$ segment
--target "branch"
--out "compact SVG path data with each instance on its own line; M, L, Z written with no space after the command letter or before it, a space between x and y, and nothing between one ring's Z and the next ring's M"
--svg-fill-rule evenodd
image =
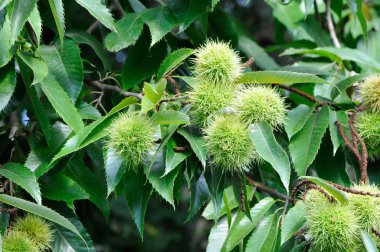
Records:
M332 19L331 10L331 0L327 0L326 7L326 16L327 24L331 39L332 39L333 43L336 48L341 48L341 46L336 34L335 27L334 29L334 24Z
M314 103L317 103L321 105L325 105L324 104L316 100L313 96L293 87L281 84L279 84L275 85L283 89L290 91L303 97L309 100Z
M268 187L261 183L257 182L250 178L246 176L246 181L257 188L259 190L266 193L281 199L286 200L291 199L286 195L281 193L273 189Z
M138 99L142 99L142 95L141 93L137 93L124 91L120 88L118 86L110 85L105 84L98 81L90 81L89 83L94 86L95 86L101 90L104 91L110 91L118 93L123 96L128 97L132 96L138 98Z

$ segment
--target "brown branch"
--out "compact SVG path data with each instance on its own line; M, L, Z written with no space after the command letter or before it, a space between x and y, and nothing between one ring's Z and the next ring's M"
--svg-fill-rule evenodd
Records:
M175 87L175 91L176 95L179 95L180 93L180 87L176 81L172 77L168 76L166 77L169 82Z
M246 181L257 188L257 190L259 190L275 197L285 200L289 199L289 197L288 196L277 191L264 185L264 184L257 182L250 178L246 176Z
M338 189L349 193L354 194L365 196L380 197L380 193L373 193L360 191L352 188L348 188L344 186L334 183L329 181L328 183L332 185Z
M165 102L169 102L176 101L176 100L189 98L189 96L175 96L175 97L163 99L160 101L161 103Z
M371 230L379 239L380 237L380 232L373 228Z
M304 186L306 186L312 183L311 181L307 180L303 180L301 181L293 188L292 193L292 201L293 205L296 205L296 197L299 190Z
M306 196L309 191L313 189L318 191L322 194L331 202L335 202L335 198L333 197L325 191L325 190L318 186L314 184L309 184L304 192L303 197L303 202L306 198Z
M302 226L301 228L292 235L292 237L296 237L300 235L306 231L307 230L306 226Z
M334 29L334 24L332 19L331 10L331 0L327 0L326 7L326 17L327 25L331 39L332 39L333 43L336 48L341 48L341 46L336 34L335 27Z
M191 149L192 148L188 145L184 146L178 146L173 148L174 151L179 153L181 152L185 152Z
M318 104L322 105L324 104L316 100L313 96L293 87L281 84L279 84L275 85L283 89L290 91L303 97L309 100L314 103L318 103Z
M250 58L246 61L246 62L241 65L242 69L244 69L250 67L254 62L254 58L252 57Z
M243 185L242 180L242 178L240 174L238 174L239 181L240 191L240 199L241 211L244 212L246 211L245 204L245 198Z
M118 86L110 85L105 84L98 81L90 81L89 83L92 85L97 87L98 88L103 91L109 91L118 93L123 96L128 97L135 97L139 99L142 99L142 95L141 93L137 93L124 91L119 87Z

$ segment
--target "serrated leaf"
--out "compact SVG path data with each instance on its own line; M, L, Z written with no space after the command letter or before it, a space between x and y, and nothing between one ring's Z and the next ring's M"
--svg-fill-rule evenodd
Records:
M117 28L118 32L113 32L107 35L105 39L105 44L106 48L110 51L115 52L119 51L135 43L139 37L143 29L143 21L139 13L127 13L123 18L116 23Z
M330 184L326 181L320 178L309 176L302 176L299 178L309 180L313 182L319 186L330 194L335 198L341 203L343 204L347 204L348 202L348 200L347 193L338 189Z
M247 218L243 212L239 211L228 233L227 237L224 242L221 251L229 252L243 240L256 226L259 222L265 215L275 202L272 198L266 197L260 201L252 208L250 210L252 218L252 222L248 217Z
M298 231L304 224L306 220L305 216L305 212L304 205L302 201L298 201L296 205L288 211L288 212L285 216L282 221L281 228L282 228L281 237L281 244L282 244L292 237L292 235Z
M167 56L161 64L159 69L157 73L157 79L159 80L163 77L169 72L177 66L187 58L194 53L193 49L186 48L182 48L173 52Z
M206 252L220 252L222 248L223 244L223 242L226 238L228 233L229 227L228 223L227 218L222 218L217 224L213 226L211 230L208 238L208 242Z
M251 83L256 84L290 84L288 85L299 83L317 83L333 85L331 83L323 79L311 74L305 73L301 73L286 71L271 71L258 71L245 73L237 80L237 84Z
M0 194L0 201L4 203L25 211L36 215L58 224L66 228L71 231L83 240L84 240L77 229L76 228L71 222L61 215L53 210L46 207L45 206L36 204L22 199L7 195L3 194Z
M277 231L277 218L278 220L277 214L273 214L266 217L259 223L257 227L248 240L245 251L253 252L257 252L272 251L273 248L276 242Z
M32 12L36 4L37 0L30 0L26 1L22 0L13 0L12 5L12 7L9 19L10 19L11 28L10 39L11 44L13 44L16 40L21 31Z
M198 16L207 11L207 8L209 3L208 1L200 0L169 0L168 4L169 6L172 10L178 21L181 23L179 28L179 32L182 32L187 29L190 25Z
M201 174L198 179L194 174L190 179L189 177L188 185L190 193L190 204L188 212L188 216L187 220L190 220L200 209L208 200L209 198L209 192L207 184L205 178L203 174ZM209 211L213 213L213 207L211 201L208 205L211 210ZM192 169L191 173L195 172Z
M284 126L284 127L289 139L295 134L302 129L305 124L313 112L314 111L314 107L310 107L306 105L302 104L301 104L291 110L289 110L286 119Z
M38 51L47 65L49 70L49 74L53 75L62 87L67 93L72 101L75 102L81 91L83 84L83 67L82 60L80 56L80 50L74 41L70 39L66 39L63 48L57 45L49 46L40 46Z
M15 163L6 163L1 167L0 171L0 175L12 181L28 192L39 205L41 205L41 201L42 203L40 188L35 176L34 175L29 169L21 164Z
M106 177L107 185L107 197L113 191L121 179L125 172L127 168L127 167L123 162L122 158L118 156L115 150L111 148L108 148L105 153L105 158L104 156L105 165L104 163Z
M14 49L11 43L10 44L11 28L11 24L8 15L6 15L5 20L2 27L0 31L0 67L2 67L8 63L11 59L13 55Z
M151 46L155 45L159 41L169 32L177 25L177 20L173 15L169 7L165 6L147 9L143 12L141 16L142 18L149 28L151 35Z
M95 53L99 58L102 62L103 66L106 70L110 70L111 68L111 61L109 56L104 48L104 46L92 35L81 30L71 30L70 32L66 33L66 35L75 41L80 44L86 44L92 48Z
M41 88L56 111L60 116L74 131L78 133L82 130L84 126L81 118L77 110L67 94L59 84L55 78L49 74L40 84Z
M174 169L190 155L191 153L190 151L182 152L175 152L174 149L177 146L174 139L172 138L170 138L167 144L166 158L165 163L165 172L163 176L167 175L169 173Z
M8 104L16 87L16 79L15 64L12 62L10 63L4 67L0 68L0 111L2 111Z
M90 14L102 24L109 29L113 31L118 31L115 27L114 19L113 19L112 15L107 7L103 4L101 0L76 0L76 2L86 9Z
M48 73L48 68L44 61L43 61L25 53L19 50L17 52L17 56L20 57L29 68L32 69L34 76L33 81L31 85L42 82L43 78L44 80Z
M376 245L376 243L369 233L364 230L360 230L361 236L362 241L365 248L367 252L377 252L379 251Z
M64 9L62 0L48 0L50 8L52 12L55 24L57 28L61 44L62 46L64 42L65 27L65 24Z
M303 128L291 138L289 146L289 150L291 155L296 172L301 176L305 175L308 167L314 160L318 152L321 142L323 136L328 126L329 118L329 113L327 107L323 107L319 112L312 115L310 117Z
M97 120L97 119L101 118L101 115L99 111L93 106L85 102L81 102L77 107L78 111L82 118L83 119Z
M174 124L178 125L183 124L188 124L190 119L189 120L189 116L179 111L171 110L165 110L167 111L162 110L155 113L154 114L152 117L152 121L156 124Z
M224 190L226 181L226 174L220 169L214 165L210 165L205 171L204 174L207 184L209 191L209 193L213 207L214 212L214 216L216 217L220 216L221 206L222 206ZM215 218L215 221L217 221L217 218Z
M30 24L36 36L37 40L37 46L39 45L41 37L42 31L42 22L40 14L38 8L37 3L28 19L29 24Z
M188 129L183 128L179 130L178 129L177 133L181 134L189 143L192 149L202 164L203 167L207 166L206 165L206 158L207 160L206 153L206 148L205 141L202 137L202 136L196 134L192 128L188 128Z

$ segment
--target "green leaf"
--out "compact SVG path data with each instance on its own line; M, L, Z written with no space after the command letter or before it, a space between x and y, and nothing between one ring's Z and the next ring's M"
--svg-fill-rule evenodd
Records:
M52 12L55 24L57 28L61 44L62 46L64 42L65 25L64 10L64 9L62 0L48 0L50 8Z
M3 194L0 194L0 201L4 203L20 209L24 211L29 212L36 215L58 224L66 228L71 231L83 240L85 240L83 238L77 229L71 222L61 215L53 210L41 205L38 205L34 203L18 198L11 196Z
M161 64L159 69L157 73L157 79L159 80L176 67L187 58L194 53L193 49L186 48L182 48L173 52L167 56Z
M15 64L12 62L10 63L4 67L0 68L0 111L2 111L8 104L16 87L16 79Z
M1 10L7 6L12 0L0 0L0 10Z
M284 127L289 139L303 128L305 124L314 111L314 107L310 107L306 105L302 104L301 104L291 110L288 111L287 117L285 122Z
M80 56L80 50L74 41L70 39L66 39L63 48L57 45L51 46L40 46L38 51L41 55L47 65L49 70L49 74L52 74L62 87L68 94L71 100L75 102L77 98L81 91L83 84L83 67L82 60Z
M190 194L190 204L188 212L188 216L187 220L190 220L199 210L209 199L209 192L207 184L203 173L198 177L196 176L196 172L193 170L188 171L192 174L190 178L186 177L188 181L188 185ZM213 207L211 202L207 205L209 205L211 210L209 211L213 213ZM195 165L192 168L196 169Z
M318 152L321 142L323 136L328 126L329 118L329 112L327 107L323 107L319 112L312 115L310 117L303 128L291 138L289 146L289 150L291 155L296 172L301 176L306 174L308 166L312 163L316 156Z
M130 212L137 227L141 238L143 238L144 220L148 202L152 192L152 188L150 183L146 183L146 180L144 174L141 170L138 170L137 175L133 170L128 170L125 176L126 194L126 198ZM139 193L136 193L136 188L139 188Z
M226 238L228 233L229 227L228 223L227 218L222 218L217 224L213 226L211 230L208 238L208 242L206 252L221 252L222 250L223 242Z
M115 188L121 179L125 172L127 168L126 164L124 164L122 158L120 158L117 154L114 149L110 148L108 148L105 154L104 161L105 159L105 165L104 163L106 177L107 185L107 195L111 195L110 194Z
M81 102L77 107L78 111L82 118L83 119L97 120L97 119L101 118L101 115L99 111L93 106L85 102Z
M236 208L240 205L240 201L237 201L235 196L234 195L233 186L228 186L230 187L225 188L224 193L226 196L229 208L231 211ZM202 214L202 216L208 220L212 220L215 219L215 216L213 207L211 202L209 202L205 208ZM254 192L252 186L246 186L247 194L248 201L252 199ZM222 203L219 215L217 219L218 219L227 213L226 205L223 201Z
M377 252L379 251L376 245L376 243L373 239L369 233L364 230L360 230L361 236L361 238L363 242L363 244L367 252Z
M142 13L142 18L149 28L151 35L151 46L155 45L159 41L169 32L177 25L177 20L173 15L169 7L165 6L147 9Z
M275 137L269 124L265 122L261 122L256 124L249 126L249 135L252 141L256 148L257 153L266 161L269 162L279 175L282 182L287 191L289 191L289 183L291 170L290 165L289 159L287 154L277 142Z
M169 173L174 169L182 162L192 153L188 151L184 152L175 152L174 149L177 146L174 139L172 138L170 138L167 144L166 158L165 163L165 172L163 176L167 175Z
M252 218L252 222L243 212L239 211L230 229L222 247L221 251L225 251L228 252L232 250L236 246L254 229L259 222L266 214L275 202L272 198L266 197L257 203L254 207L250 209L250 211Z
M357 8L356 13L359 20L360 25L362 29L363 35L366 42L368 42L368 37L367 26L366 19L363 12L362 1L363 0L356 0Z
M203 167L207 166L206 165L206 161L207 157L206 156L206 149L205 140L200 135L196 134L192 128L183 128L176 131L180 134L188 141L192 149L198 158L201 162Z
M237 84L251 83L258 84L256 83L263 84L284 84L307 83L320 83L332 85L331 83L314 75L306 73L299 73L287 71L271 71L263 71L249 72L245 73L237 80Z
M330 184L326 181L320 178L309 176L302 176L299 178L309 180L313 182L324 189L341 203L343 204L347 204L348 202L348 200L347 193L338 189Z
M169 6L172 10L178 21L181 23L179 28L179 32L182 32L187 29L190 25L198 16L207 11L208 3L209 5L208 1L200 0L169 0L168 4Z
M273 214L266 217L259 223L257 227L248 240L245 251L250 252L273 251L276 244L276 239L278 230L277 226L277 222L278 218L277 214Z
M37 46L39 45L41 37L42 31L42 22L40 14L38 9L38 5L36 4L31 14L28 19L29 24L30 24L36 36L37 40Z
M139 13L127 13L123 18L116 23L117 28L118 32L113 32L107 35L105 39L105 44L106 48L110 51L116 52L121 50L131 45L135 44L141 33L143 29L143 21Z
M86 9L92 16L102 24L109 29L113 31L116 31L114 20L108 8L103 4L101 0L76 0L76 2Z
M220 214L221 207L223 200L223 198L224 190L226 182L226 173L214 165L211 164L205 171L204 174L206 180L214 211L214 216L218 217ZM217 221L217 219L214 220Z
M74 131L78 133L84 126L81 118L77 110L67 94L54 77L49 74L43 81L40 86L43 91L52 105L56 111L60 116Z
M13 3L12 8L10 14L10 22L11 26L10 41L12 45L16 40L18 36L23 28L25 23L28 19L32 12L36 4L37 0L31 0L27 1L21 0L13 0L12 5Z
M343 142L343 140L335 123L338 121L341 123L344 128L348 128L348 117L345 111L340 110L338 111L333 110L329 109L329 129L331 140L333 144L333 154L335 155L338 149Z
M29 169L21 164L15 163L6 163L1 167L0 171L0 175L12 181L28 192L39 205L41 205L41 201L42 203L40 188L35 176L34 175Z
M294 233L296 233L304 224L306 220L305 215L304 203L302 201L298 201L296 205L288 211L288 212L285 216L282 221L281 228L282 228L281 237L281 244L282 244L292 237Z
M111 65L111 61L109 56L104 48L104 46L92 35L81 30L71 30L70 32L66 33L66 35L75 41L80 44L86 44L92 48L95 53L99 58L102 62L103 66L106 70L110 70L112 66Z
M152 121L156 124L174 124L178 125L183 124L188 124L190 119L189 120L189 116L179 111L171 110L162 111L164 110L154 113L154 114L152 117Z
M13 49L11 42L10 44L11 28L11 24L8 15L6 15L5 20L2 27L0 31L0 67L2 67L8 63L11 59L13 57L14 47Z
M42 82L48 74L48 68L44 61L43 61L25 53L19 50L17 52L17 56L20 57L29 68L32 69L34 76L33 81L31 85Z

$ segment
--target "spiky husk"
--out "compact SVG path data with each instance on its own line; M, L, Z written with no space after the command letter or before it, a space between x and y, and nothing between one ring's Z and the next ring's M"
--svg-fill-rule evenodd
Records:
M37 216L30 214L23 218L18 218L14 227L14 230L19 233L23 233L35 244L39 251L44 251L49 248L51 243L53 239L53 231L50 224L43 219Z
M362 100L363 104L367 106L375 112L380 114L380 74L374 74L364 79L364 80L359 86L359 91L360 97Z
M219 85L229 85L233 84L240 75L242 71L241 60L237 53L232 49L228 43L217 41L213 41L209 40L202 46L197 50L195 54L194 65L194 74L201 82L211 83Z
M286 107L283 99L277 91L270 87L254 85L249 87L243 88L239 94L235 103L235 105L238 115L243 122L250 124L259 122L264 121L270 125L275 128L283 124L285 119Z
M210 115L223 108L230 106L232 101L234 97L236 88L231 86L225 86L217 85L203 82L194 86L193 89L189 94L189 99L191 103L190 114L191 120L194 125L201 127L206 127L208 123Z
M380 226L380 198L378 197L358 195L359 194L349 194L349 201L352 208L356 215L359 219L359 223L362 229L366 230L367 232L371 233L372 228L379 230ZM356 185L351 188L359 191L372 193L377 195L380 191L378 187L374 185L370 185L366 184L367 185Z
M312 245L316 251L333 252L339 252L356 251L356 250L360 243L359 236L360 238L360 227L358 223L358 219L352 209L347 205L331 203L332 204L323 204L307 214L307 219L309 224L308 229L308 233L312 238Z
M380 114L375 113L370 111L366 111L364 112L360 112L357 116L355 125L358 132L363 139L366 145L368 153L368 157L373 160L380 158Z
M326 197L325 195L324 195L320 192L314 189L310 189L312 190L308 190L307 194L306 194L304 202L305 210L307 215L312 215L312 212L317 210L325 205L331 204L330 203L330 202Z
M136 170L142 162L144 158L154 147L154 136L155 130L151 121L146 117L142 115L132 114L121 114L117 119L113 121L109 129L109 136L108 147L114 149L119 156L124 160L130 169Z
M16 231L12 231L14 232L7 233L9 234L3 238L2 245L2 251L5 252L38 252L40 251L36 245L28 237L25 233Z
M246 125L233 115L219 115L214 118L212 123L205 129L206 137L205 135L207 149L211 157L211 162L225 171L239 171L244 167L250 166L251 162L258 158L257 154L249 137Z

